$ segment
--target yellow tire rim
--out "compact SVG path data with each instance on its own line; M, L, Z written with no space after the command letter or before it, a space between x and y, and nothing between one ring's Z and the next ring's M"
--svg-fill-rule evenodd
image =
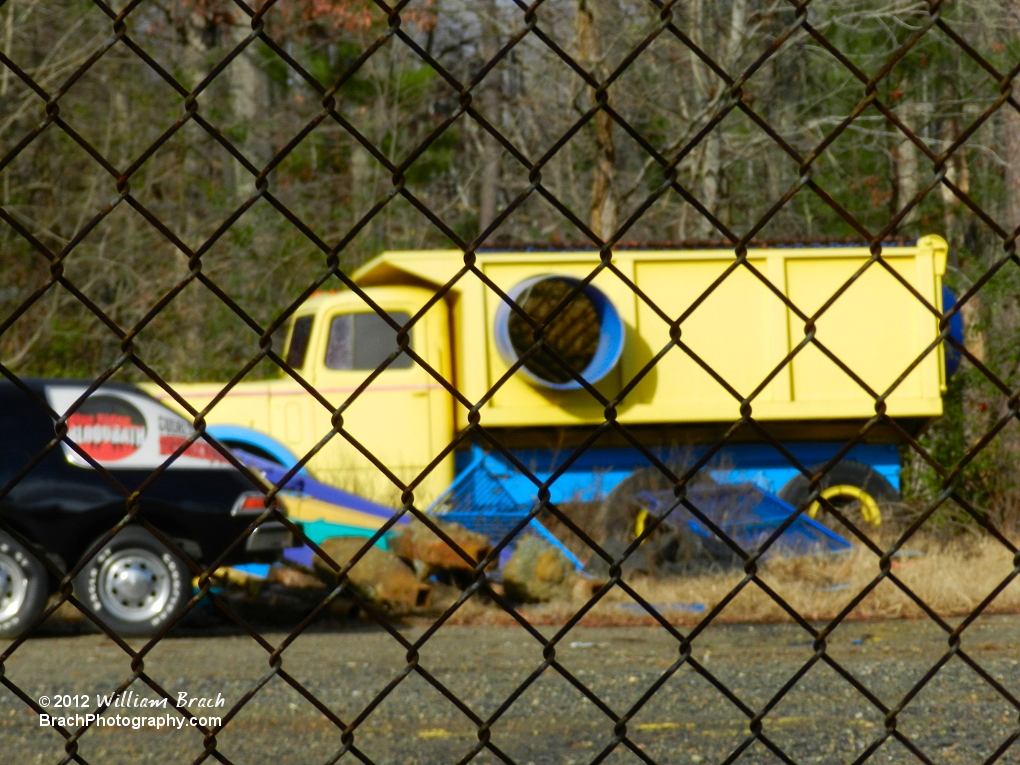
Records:
M881 523L881 511L875 499L859 487L844 484L829 487L822 491L821 498L828 500L837 497L848 497L860 501L861 515L866 522L878 527ZM821 507L820 500L816 500L808 507L807 514L810 518L815 519Z
M635 518L634 531L634 537L639 538L644 533L647 523L649 513L648 513L647 509L641 508Z

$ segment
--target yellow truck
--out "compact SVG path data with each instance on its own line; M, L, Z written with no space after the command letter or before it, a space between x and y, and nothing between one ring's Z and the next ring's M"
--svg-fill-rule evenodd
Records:
M735 269L732 249L626 249L614 252L614 272L606 268L578 292L577 287L601 262L595 251L480 251L470 272L460 251L387 251L362 266L352 277L369 301L348 289L315 294L298 309L288 328L282 355L322 397L320 401L290 377L238 384L206 416L212 432L232 446L287 464L319 447L306 469L318 480L381 501L395 503L400 491L366 452L402 481L413 484L416 506L425 507L445 490L472 460L469 438L448 450L474 419L543 479L606 418L605 408L560 363L565 360L608 400L618 399L615 418L643 445L663 455L696 454L740 417L742 400L749 398L750 414L807 465L827 461L876 411L875 395L882 395L886 412L913 431L941 413L947 374L942 344L928 351L941 332L933 308L942 311L947 243L933 234L908 245L884 246L881 257L830 304L830 297L866 263L871 252L864 246L798 246L752 249ZM598 498L647 461L624 437L609 431L552 485L552 500ZM720 481L750 481L779 495L796 482L797 470L749 428L743 428L717 456L713 475ZM845 459L867 470L846 473L829 496L874 485L894 492L898 488L899 462L895 433L878 426ZM542 319L573 290L577 297L548 326L542 338L560 357L534 347L534 328L502 299L495 288L513 298L531 318ZM222 383L173 384L195 408L202 410L222 390ZM812 331L829 355L812 342L783 363L805 338L805 320L779 299L782 294L807 317L825 307ZM430 369L401 352L380 372L376 369L398 350L398 331L412 319L407 345ZM146 388L169 406L177 406L159 388ZM342 433L330 436L336 412L342 419ZM439 300L436 290L460 275ZM456 398L436 376L461 393Z

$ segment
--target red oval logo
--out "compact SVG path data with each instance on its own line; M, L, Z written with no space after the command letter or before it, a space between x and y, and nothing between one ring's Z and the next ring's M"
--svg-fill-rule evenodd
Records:
M68 437L81 447L84 452L98 461L119 461L135 453L144 444L147 432L144 416L136 407L121 398L105 395L93 395L76 411L68 417Z

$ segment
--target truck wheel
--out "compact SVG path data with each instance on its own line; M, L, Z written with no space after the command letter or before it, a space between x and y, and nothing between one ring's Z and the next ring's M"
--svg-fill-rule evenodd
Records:
M820 483L821 495L851 522L863 521L874 526L880 525L883 517L881 504L899 501L899 495L886 478L869 466L855 461L846 460L838 463L824 476ZM810 494L808 478L799 474L785 484L778 493L778 497L797 509L805 504ZM843 527L835 518L829 518L824 506L817 500L808 507L806 512L809 517L819 519L834 527ZM820 469L821 465L812 467L812 472Z
M45 568L38 558L6 533L0 531L0 638L14 638L35 621L43 611L48 594L48 576Z
M642 492L672 492L673 486L669 479L655 467L638 469L625 478L611 490L604 501L603 520L605 537L626 540L628 543L643 532L648 518L648 512L640 498Z
M661 524L625 562L624 570L636 570L654 574L684 574L718 565L730 565L732 553L721 540L703 538L693 533L683 521L672 523L668 520ZM650 467L637 470L618 484L604 500L602 522L607 552L615 554L623 549L644 532L650 515L639 498L642 492L672 491L673 485L658 469ZM698 477L694 480L699 483L712 479Z
M129 525L123 529L91 559L75 579L74 587L77 597L117 634L123 636L146 636L154 634L184 606L190 595L190 576L185 563L144 528Z

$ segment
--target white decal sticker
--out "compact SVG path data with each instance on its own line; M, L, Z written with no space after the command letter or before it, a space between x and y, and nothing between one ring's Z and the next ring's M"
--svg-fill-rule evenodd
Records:
M101 464L113 468L154 469L185 445L194 432L189 423L170 409L143 394L120 389L99 388L67 417L68 436L84 453ZM201 438L189 444L169 468L187 468L232 467L219 453ZM87 389L83 386L67 385L51 385L46 392L50 405L60 414L66 413ZM65 442L63 447L66 458L73 464L85 467L90 464Z

